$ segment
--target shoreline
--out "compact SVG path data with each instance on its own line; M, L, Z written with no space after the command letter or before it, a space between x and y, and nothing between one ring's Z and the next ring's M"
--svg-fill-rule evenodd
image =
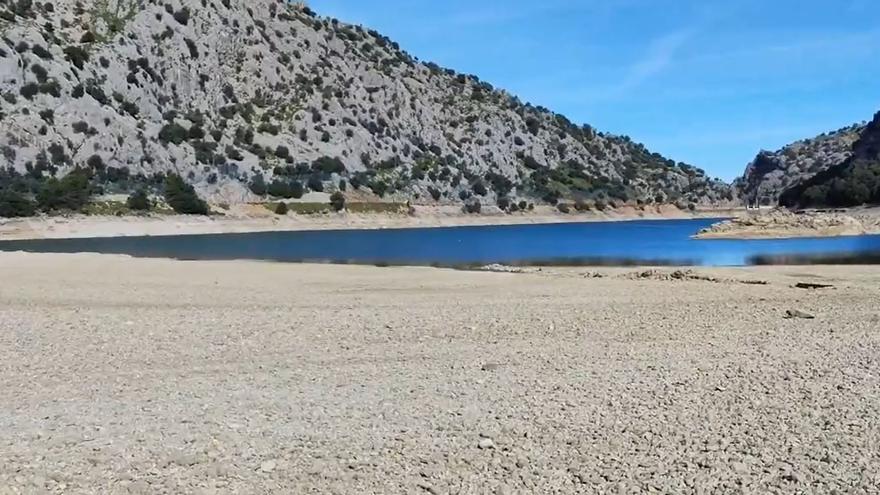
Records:
M476 215L463 213L454 206L413 206L409 213L355 213L347 212L335 213L275 215L260 204L243 204L234 206L220 214L208 216L153 214L138 216L87 215L45 216L0 220L0 242L25 240L170 236L325 231L446 228L557 224L712 219L722 219L692 236L693 240L753 240L815 238L880 235L880 207L866 207L832 212L818 211L796 212L777 210L751 211L739 208L721 208L684 211L669 205L639 208L625 207L603 212L593 211L564 214L547 205L538 206L535 211L509 214L490 212Z
M862 207L835 211L810 211L794 212L782 209L756 212L748 212L714 224L691 237L696 240L721 240L725 239L748 240L848 237L880 234L880 207Z
M295 215L277 216L256 205L240 205L231 209L222 216L153 215L147 216L45 216L32 218L0 220L0 241L49 239L194 235L335 230L372 230L418 228L434 228L602 222L651 221L723 218L736 216L742 212L735 209L699 210L695 212L683 211L673 207L657 207L643 210L627 207L604 213L595 212L571 214L563 214L550 207L541 207L530 213L469 215L443 207L413 207L413 214L366 213L336 213L312 215Z

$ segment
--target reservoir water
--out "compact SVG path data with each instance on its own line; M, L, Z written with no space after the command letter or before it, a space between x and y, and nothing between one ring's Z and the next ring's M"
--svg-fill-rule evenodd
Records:
M880 236L865 236L772 240L693 240L691 236L718 219L679 220L581 223L440 228L259 233L14 241L0 242L0 251L19 251L57 253L92 252L193 260L220 260L245 259L290 262L317 262L462 266L493 263L518 264L625 265L629 264L731 266L767 263L859 262L880 263Z

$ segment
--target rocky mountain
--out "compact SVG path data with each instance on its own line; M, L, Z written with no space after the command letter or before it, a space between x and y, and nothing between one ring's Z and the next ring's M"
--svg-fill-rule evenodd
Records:
M848 158L787 190L781 195L780 202L783 206L794 207L847 207L868 204L880 204L880 112L878 112L871 121L862 129L852 146Z
M733 183L738 194L746 204L753 206L777 205L783 192L828 169L843 162L852 155L852 146L864 128L863 124L848 127L810 139L802 140L786 146L775 152L761 151L747 167L743 177Z
M176 173L213 201L242 202L268 196L295 197L312 190L429 202L498 204L515 208L518 200L555 202L561 199L691 204L715 203L733 199L730 187L694 167L669 160L624 137L605 134L528 103L477 78L416 60L387 37L369 29L318 16L302 3L277 0L62 0L48 1L0 0L0 152L0 182L22 177L32 182L78 169L89 173L92 181L104 192L128 192L141 187L159 187L165 174Z

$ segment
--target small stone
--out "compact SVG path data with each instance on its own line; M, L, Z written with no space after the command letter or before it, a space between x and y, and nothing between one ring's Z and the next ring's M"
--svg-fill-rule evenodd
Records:
M794 288L811 290L826 289L830 289L835 287L833 285L825 284L809 283L805 283L801 282L796 284Z
M815 316L811 314L798 310L787 310L785 316L786 319L815 319Z
M478 448L485 450L487 449L491 449L495 447L495 445L492 439L488 438L483 438L478 444Z
M260 466L260 471L266 473L270 473L274 471L277 465L276 461L272 460L267 460L269 461L264 461Z

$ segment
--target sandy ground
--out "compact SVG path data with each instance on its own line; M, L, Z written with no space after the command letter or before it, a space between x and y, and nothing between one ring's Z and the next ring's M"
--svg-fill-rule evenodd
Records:
M634 269L552 269L521 274L352 266L289 265L249 262L187 262L94 255L41 255L6 253L0 261L0 493L426 493L430 494L591 493L877 493L880 482L880 270L876 267L785 267L696 271L715 280L665 280L668 269L641 278ZM836 287L814 291L792 288L799 281L830 283ZM789 309L810 313L814 320L783 318Z
M112 237L123 236L201 234L342 229L369 229L479 225L522 224L629 220L646 219L719 218L736 214L736 210L704 210L693 213L682 211L672 206L638 208L624 207L604 213L596 212L572 214L563 214L548 206L538 206L534 212L509 214L487 212L481 215L466 215L461 213L459 207L441 207L415 206L413 215L379 214L356 214L288 215L280 217L271 213L262 205L236 205L223 216L204 217L200 216L149 216L107 217L97 216L41 217L26 219L0 220L0 240L14 240L48 238Z

